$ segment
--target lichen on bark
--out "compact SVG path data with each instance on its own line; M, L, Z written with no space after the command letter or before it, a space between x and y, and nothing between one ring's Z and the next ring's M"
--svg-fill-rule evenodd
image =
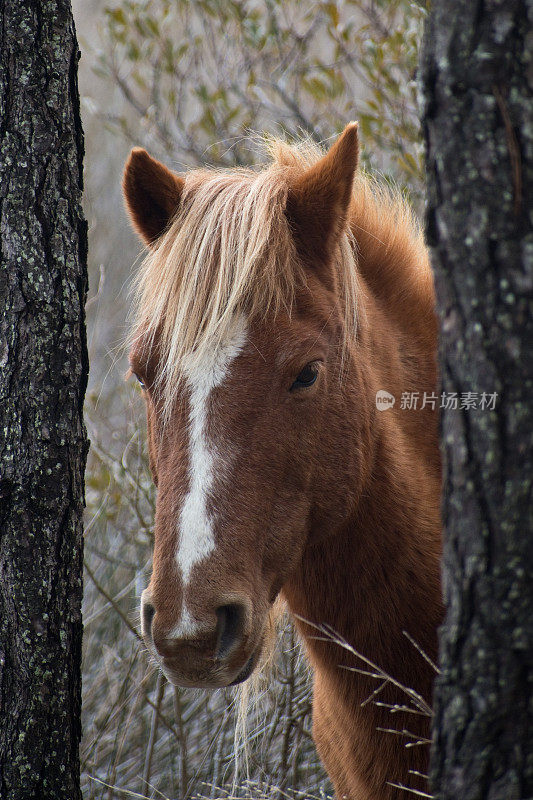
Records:
M0 797L4 800L80 797L79 775L83 480L87 442L82 413L88 366L83 307L87 288L86 254L87 234L81 207L83 145L77 85L78 49L70 4L67 0L4 0L0 17L0 712Z
M436 796L448 800L514 800L533 796L533 585L531 579L533 552L532 484L533 476L533 358L533 219L530 203L533 192L533 130L531 111L533 92L533 2L529 0L442 0L431 7L421 68L421 83L428 180L427 234L435 273L441 326L440 359L442 388L446 392L498 393L495 410L445 409L442 420L442 447L445 465L444 516L444 575L447 615L441 634L441 673L436 684L432 773Z

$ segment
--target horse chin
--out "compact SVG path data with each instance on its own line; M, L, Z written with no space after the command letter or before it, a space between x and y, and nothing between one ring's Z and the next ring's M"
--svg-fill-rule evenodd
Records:
M218 678L210 680L190 680L181 675L177 676L171 671L163 666L162 671L169 683L176 687L209 690L213 690L223 688L228 685L228 684Z
M170 664L165 664L165 659L161 664L161 670L168 681L174 686L184 688L211 689L211 690L235 686L245 681L251 675L258 663L261 651L259 646L251 655L245 665L235 677L225 671L220 670L200 677L188 677L175 671Z

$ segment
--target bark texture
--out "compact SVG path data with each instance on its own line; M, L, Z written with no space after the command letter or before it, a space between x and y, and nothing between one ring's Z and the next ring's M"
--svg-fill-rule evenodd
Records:
M444 392L498 392L495 410L444 409L442 437L446 481L443 503L445 530L444 575L447 616L441 632L441 674L436 686L432 777L437 797L453 800L515 800L533 797L533 530L532 507L533 449L533 217L531 206L533 195L533 4L532 0L442 0L432 3L421 70L428 187L427 230L436 277L441 329L440 364Z
M0 0L0 719L0 796L3 800L80 798L79 775L83 480L87 443L82 414L88 367L83 310L87 286L86 257L87 232L81 209L83 143L77 85L78 48L69 0Z

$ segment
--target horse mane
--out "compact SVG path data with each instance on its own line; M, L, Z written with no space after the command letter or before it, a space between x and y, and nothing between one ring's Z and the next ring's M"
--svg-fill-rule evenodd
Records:
M175 399L182 375L204 359L209 351L225 340L239 314L254 320L285 309L290 315L298 288L306 285L305 267L298 255L290 221L285 213L291 182L323 156L323 150L307 140L293 145L275 138L265 142L271 161L258 170L246 168L228 170L196 169L186 173L182 198L177 212L164 233L143 261L136 280L134 341L140 338L149 351L157 343L159 367L157 387L163 399L163 411L168 415ZM381 187L367 176L360 174L356 177L350 209L350 224L340 238L336 265L340 308L344 318L344 347L352 341L356 331L358 286L358 233L366 235L367 245L379 259L394 246L412 258L425 257L423 243L413 216L398 192Z

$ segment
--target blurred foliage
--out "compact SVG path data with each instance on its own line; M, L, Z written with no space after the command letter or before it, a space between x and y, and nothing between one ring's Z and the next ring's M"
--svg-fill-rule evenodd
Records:
M355 118L360 122L366 165L388 175L419 199L423 192L422 152L417 111L415 75L426 3L409 0L335 0L305 3L294 0L145 0L125 0L106 10L97 70L121 90L129 111L121 115L103 114L108 123L121 131L128 139L185 166L207 163L216 166L246 165L258 159L250 144L250 134L266 131L292 137L307 136L320 143L342 129L346 122Z
M122 113L100 108L99 113L111 128L160 157L184 167L206 164L221 167L254 164L263 154L257 144L263 132L324 142L353 118L360 121L364 164L404 187L418 206L423 198L422 151L416 104L415 74L426 3L406 0L338 0L310 3L299 0L118 0L104 12L97 71L117 87L124 100ZM109 379L114 392L87 397L87 418L92 444L87 473L86 575L84 660L83 787L85 799L162 796L184 800L194 797L320 798L331 789L312 745L309 675L289 624L279 640L276 674L248 714L249 769L234 786L236 691L202 692L170 688L150 665L137 628L139 597L150 576L155 493L149 473L143 427L144 409L136 388L124 384L117 375Z

